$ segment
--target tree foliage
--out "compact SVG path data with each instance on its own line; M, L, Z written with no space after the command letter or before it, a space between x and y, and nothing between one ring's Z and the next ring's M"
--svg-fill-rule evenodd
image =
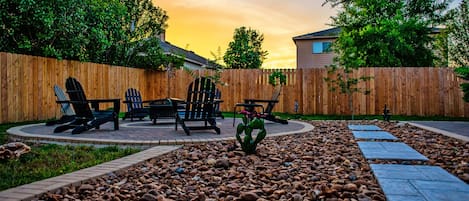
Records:
M458 8L454 10L450 13L450 18L448 25L448 47L449 55L451 55L451 61L455 63L452 65L469 67L469 0L462 0L462 1Z
M333 49L338 55L336 60L340 66L355 67L403 67L407 66L411 67L432 66L434 58L432 50L432 45L431 28L443 22L446 9L449 1L445 0L433 1L435 0L398 0L394 1L380 0L327 0L324 2L340 8L338 15L332 18L333 25L341 28L341 32L337 40L333 45Z
M165 11L158 7L154 6L150 0L109 0L105 1L91 0L49 0L45 1L33 0L0 0L0 19L2 23L0 39L0 51L82 61L138 67L158 66L172 59L163 54L159 44L152 39L147 39L156 36L163 31L167 26L166 22L168 18ZM143 55L142 51L153 58L140 58L136 55ZM150 49L141 50L145 47Z
M123 33L121 30L122 24L120 17L124 15L126 11L125 7L116 1L118 0L101 2L88 0L83 1L79 0L51 0L47 1L25 0L12 1L6 0L0 0L0 16L2 23L2 32L0 46L1 51L60 58L58 59L66 59L89 60L96 58L101 58L105 57L106 51L115 40L120 40ZM118 30L113 32L114 29Z
M352 120L354 120L353 93L362 93L368 96L371 92L369 89L361 88L357 85L361 82L365 82L368 81L374 77L366 76L355 77L353 73L356 69L351 67L345 68L340 68L335 65L328 66L328 76L324 78L328 85L329 90L334 92L338 92L347 96L350 110L352 115Z
M469 80L469 0L462 0L462 1L458 8L454 10L450 13L451 19L448 24L448 47L449 55L451 55L451 61L455 63L453 64L459 67L454 70L459 76L465 80ZM463 99L467 102L469 102L469 83L461 83L461 88L464 93Z
M262 50L262 43L264 39L263 34L261 34L256 30L249 28L242 27L235 29L233 41L229 43L229 46L223 58L225 63L228 68L253 69L260 68L267 55L267 51Z

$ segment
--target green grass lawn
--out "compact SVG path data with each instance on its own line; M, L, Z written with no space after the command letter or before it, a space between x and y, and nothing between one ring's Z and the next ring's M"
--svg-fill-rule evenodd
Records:
M111 147L97 148L90 146L66 146L51 144L35 144L27 143L31 148L31 152L23 155L18 159L8 160L0 160L0 191L13 187L29 183L64 174L92 166L138 152L138 149ZM0 124L0 144L8 143L6 131L9 128L30 123L39 123L37 122L23 122L25 123L5 124Z

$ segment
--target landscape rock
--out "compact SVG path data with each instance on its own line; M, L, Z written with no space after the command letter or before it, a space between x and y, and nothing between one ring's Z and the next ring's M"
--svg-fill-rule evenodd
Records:
M31 147L21 142L10 142L12 143L5 144L0 146L0 159L11 159L18 158L22 155L30 152L31 151Z
M79 187L78 191L80 192L87 191L91 191L95 189L96 188L92 185L88 184L83 184Z
M256 201L260 198L259 197L256 193L252 192L243 192L241 193L240 194L240 200L245 201Z
M141 201L158 201L158 197L152 194L146 193L148 194L144 194L140 200Z
M346 191L355 192L359 191L358 190L358 189L357 185L352 183L349 183L347 184L342 188Z
M88 181L82 186L65 188L57 192L42 195L39 200L141 200L146 199L167 200L185 200L202 201L223 200L228 201L243 200L347 200L352 201L385 200L385 197L372 172L368 161L364 159L347 125L352 124L374 124L392 134L430 159L426 164L440 166L468 183L469 169L467 158L469 158L469 143L417 128L408 124L378 121L309 121L316 128L308 133L267 138L260 143L256 154L246 156L239 146L228 152L227 147L233 142L213 142L202 144L185 145L177 150L154 158L121 171ZM398 164L398 161L371 161L380 164ZM182 175L176 172L176 168L184 168Z
M222 168L227 169L230 167L230 162L228 160L224 159L219 159L219 161L218 159L214 165L214 167L218 168Z

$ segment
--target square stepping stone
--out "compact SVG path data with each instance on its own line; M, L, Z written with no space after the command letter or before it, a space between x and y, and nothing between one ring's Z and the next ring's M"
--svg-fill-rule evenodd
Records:
M374 140L397 140L399 139L388 132L384 131L352 131L353 135L354 135L355 139L359 139Z
M387 200L392 201L403 200L428 201L445 200L450 201L469 200L469 185L440 167L436 166L412 165L380 164L370 164L371 168L381 187L382 188Z
M396 142L357 142L360 149L366 159L371 159L371 160L375 159L386 160L409 160L426 161L429 159L424 156L404 143Z
M382 129L375 125L348 125L348 127L350 130L361 131L381 131Z

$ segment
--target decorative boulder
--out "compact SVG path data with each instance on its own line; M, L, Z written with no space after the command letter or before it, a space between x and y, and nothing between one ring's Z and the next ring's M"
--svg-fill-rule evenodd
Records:
M31 151L31 148L27 145L23 143L19 142L13 142L11 143L5 144L0 146L0 159L7 159L18 158L23 154L27 153Z

